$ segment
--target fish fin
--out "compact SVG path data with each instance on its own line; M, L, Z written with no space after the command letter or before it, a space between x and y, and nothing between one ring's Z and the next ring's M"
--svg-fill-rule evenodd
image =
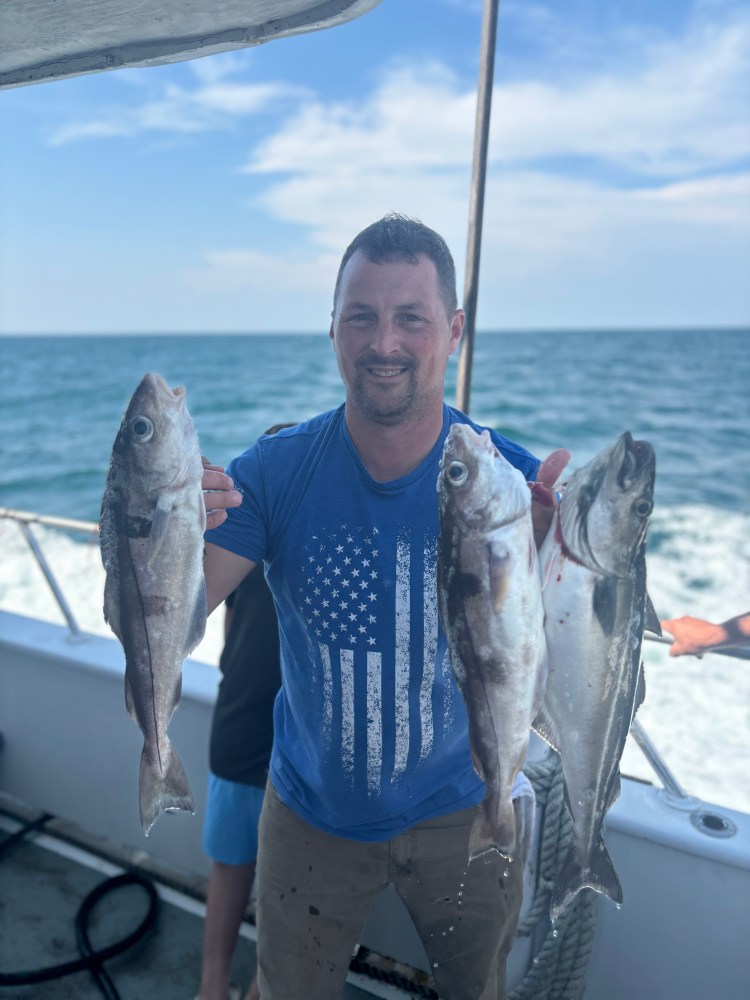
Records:
M616 577L608 575L602 577L598 577L594 586L593 597L593 610L597 620L605 636L612 636L617 616L617 600L618 582Z
M516 838L515 815L511 802L511 811L513 819L512 826L512 840L509 844L507 835L499 835L493 830L484 808L479 811L472 826L469 843L469 863L493 851L501 854L509 860L513 859Z
M470 742L470 752L472 760L473 766L478 776L484 781L485 779L484 773L480 759L474 750Z
M200 586L183 653L183 658L188 656L204 637L206 627L207 613L207 595L205 578L202 578Z
M115 572L108 572L105 580L103 612L105 621L110 627L113 633L122 641L119 607L120 598L119 583Z
M646 694L645 675L644 664L641 660L638 671L638 676L636 684L636 689L631 720L634 718L640 705L644 702Z
M189 784L182 764L177 754L173 750L166 739L163 750L167 765L162 770L156 761L149 759L145 746L141 756L139 796L140 817L144 832L147 836L158 817L160 810L179 810L195 813L195 808Z
M618 767L612 778L604 811L604 816L621 795L621 775Z
M147 559L149 566L153 563L163 546L173 508L172 504L164 497L160 495L155 508L149 538L149 543Z
M167 714L168 721L171 720L173 714L181 698L183 678L181 672L178 677L174 688L172 702Z
M543 739L547 742L549 746L559 754L560 740L552 720L545 709L543 704L532 724L532 729Z
M130 717L138 724L138 718L132 688L128 677L126 673L124 686L126 709Z
M499 612L504 602L508 589L511 568L509 556L506 549L496 549L490 546L489 553L489 575L491 604L494 612Z
M588 888L606 895L617 903L621 903L623 898L621 885L613 864L604 843L600 840L588 866L584 866L577 860L575 845L571 845L554 887L550 905L550 916L554 923L582 889Z
M661 637L663 633L661 628L660 621L649 595L646 593L645 598L644 621L644 630Z

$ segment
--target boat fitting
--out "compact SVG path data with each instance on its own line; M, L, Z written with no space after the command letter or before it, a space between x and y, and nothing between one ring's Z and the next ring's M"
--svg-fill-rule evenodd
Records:
M728 838L734 836L737 832L737 826L733 821L717 812L706 809L697 809L690 814L691 822L698 831L708 836L719 838Z

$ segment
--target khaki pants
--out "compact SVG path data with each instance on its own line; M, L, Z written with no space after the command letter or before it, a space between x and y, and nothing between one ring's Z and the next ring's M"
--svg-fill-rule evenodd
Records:
M309 825L282 803L269 781L261 816L258 864L258 963L261 1000L339 1000L348 971L350 959L372 900L391 882L407 907L427 953L441 1000L505 1000L505 962L513 944L522 898L522 862L510 862L494 852L467 865L469 836L479 806L427 821L388 841L369 843L335 837Z

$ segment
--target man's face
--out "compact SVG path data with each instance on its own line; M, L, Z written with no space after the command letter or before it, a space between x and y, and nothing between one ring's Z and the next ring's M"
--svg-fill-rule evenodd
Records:
M460 309L449 317L440 293L435 265L428 257L420 256L416 264L401 262L372 263L358 250L344 267L330 332L341 375L347 390L347 401L368 420L387 425L394 425L418 418L442 401L444 377L449 356L456 350L463 329L464 315Z

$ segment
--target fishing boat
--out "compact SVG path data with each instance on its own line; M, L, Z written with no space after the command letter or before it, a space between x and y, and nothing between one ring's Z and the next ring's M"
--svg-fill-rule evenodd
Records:
M0 610L0 825L7 836L0 850L2 937L0 944L0 987L15 997L116 995L102 978L111 975L127 997L191 997L197 985L208 861L202 849L199 819L165 815L145 840L136 811L122 809L123 789L132 787L141 738L123 712L123 651L116 639L84 632L39 543L39 528L67 531L96 543L96 524L5 509L0 516L16 524L54 595L66 624L46 622L31 608L24 614ZM513 1000L634 1000L739 1000L747 996L750 968L745 945L750 933L750 814L702 801L685 791L638 722L631 732L652 768L652 780L623 778L621 795L607 815L606 842L623 886L623 906L585 890L555 926L549 920L549 894L570 833L557 758L534 738L526 769L537 790L536 840L527 866L521 926L509 963L508 982ZM0 88L50 82L72 75L180 60L264 42L296 32L332 28L350 17L366 16L379 0L217 1L212 5L163 0L157 8L114 0L86 5L77 0L5 0L0 37ZM396 894L387 890L373 905L352 961L346 996L437 997L422 944ZM476 136L465 294L467 333L459 362L458 408L469 410L486 155L498 0L486 0L481 41ZM199 818L204 809L209 734L219 675L215 667L196 658L184 664L181 704L169 732L190 777ZM248 971L255 937L251 906L242 933ZM66 979L50 979L47 966L68 965ZM77 940L84 956L79 960L65 950Z

